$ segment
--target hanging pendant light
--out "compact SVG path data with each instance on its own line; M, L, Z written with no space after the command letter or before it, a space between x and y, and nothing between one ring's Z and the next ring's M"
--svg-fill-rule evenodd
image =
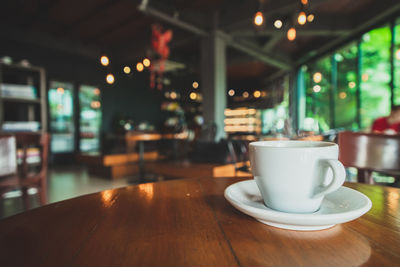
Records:
M293 27L292 27L288 30L287 35L287 37L289 41L294 41L296 38L296 29Z
M264 22L264 18L262 12L259 11L255 14L254 19L254 24L257 26L261 26Z
M301 11L298 16L297 20L300 25L304 25L306 23L307 19L306 13L303 11Z

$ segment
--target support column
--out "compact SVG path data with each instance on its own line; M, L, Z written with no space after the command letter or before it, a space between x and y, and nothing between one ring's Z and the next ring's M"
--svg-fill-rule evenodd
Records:
M301 67L293 70L289 74L289 117L292 122L292 126L295 134L298 134L299 130L303 129L303 122L305 117L306 109L305 83L304 78L304 71Z
M219 35L218 31L214 31L213 33L207 36L203 37L201 45L201 86L203 94L203 110L204 122L208 125L214 124L217 128L216 136L216 140L226 137L224 129L224 111L227 105L226 86L227 86L226 77L226 45L224 39Z

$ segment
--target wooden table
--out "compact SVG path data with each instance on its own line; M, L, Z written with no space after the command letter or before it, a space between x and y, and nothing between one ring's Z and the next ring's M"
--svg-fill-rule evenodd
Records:
M141 181L145 181L145 177L144 156L144 142L147 141L156 141L161 139L161 134L157 133L147 132L138 132L134 131L136 132L127 132L125 138L127 142L127 148L128 152L133 152L134 149L136 145L136 142L138 142L139 148L139 180Z
M145 175L144 154L144 141L157 141L163 139L187 139L187 133L176 133L162 134L154 132L145 132L135 131L131 131L126 133L125 138L127 145L128 152L133 152L136 145L136 142L138 142L139 148L139 180L145 181Z
M400 218L399 189L361 184L345 184L350 187L358 190L369 196L373 203L372 209L361 218L326 230L311 232L301 232L279 229L265 225L234 209L223 197L223 191L228 185L242 179L234 178L202 178L143 184L105 191L52 204L17 215L0 221L0 262L2 266L262 266L357 266L363 264L367 266L400 266Z

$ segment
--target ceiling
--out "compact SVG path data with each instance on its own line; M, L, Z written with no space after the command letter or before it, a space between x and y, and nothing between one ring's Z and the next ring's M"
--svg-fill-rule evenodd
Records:
M171 50L170 58L175 61L185 63L191 71L199 71L200 39L216 29L228 44L227 57L227 67L228 79L233 80L272 77L338 45L371 27L399 13L400 1L396 0L309 0L308 11L316 16L314 21L303 26L297 26L297 38L292 43L286 39L286 32L290 25L285 23L281 30L273 28L273 20L282 19L287 22L293 22L299 11L300 0L165 0L83 0L37 0L27 1L7 0L2 2L0 14L0 38L10 38L22 41L55 48L98 60L100 54L106 53L115 61L122 63L132 63L145 56L150 46L151 24L157 22L173 30L174 36L170 44ZM252 22L253 16L260 7L264 10L266 23L261 27L256 27Z

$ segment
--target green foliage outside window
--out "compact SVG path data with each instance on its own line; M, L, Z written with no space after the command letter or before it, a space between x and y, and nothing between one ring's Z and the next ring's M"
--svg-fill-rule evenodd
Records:
M390 56L391 34L390 27L384 27L375 29L363 35L360 50L361 48L361 122L362 128L368 129L376 118L390 114Z
M358 44L353 42L325 57L317 60L309 64L305 73L306 107L306 117L311 117L318 121L319 127L322 132L333 128L357 130L370 128L373 121L378 117L385 116L390 113L390 98L391 94L390 85L390 66L391 29L387 25L370 31L362 36L358 52ZM397 34L394 59L395 73L394 82L395 86L394 103L400 103L400 21L394 30ZM313 76L318 72L323 75L321 81L315 81ZM360 110L357 110L357 92L360 88ZM360 73L359 78L357 71L358 60L360 60ZM359 126L357 120L358 111L361 119ZM397 49L399 52L396 58Z
M330 103L331 77L332 65L330 56L329 56L316 61L314 63L309 65L308 72L308 84L306 93L308 97L307 104L311 104L311 108L309 108L308 112L307 117L311 117L317 120L319 127L321 131L328 131L332 124L330 109L329 103ZM321 78L319 82L314 76L320 74L321 74Z
M400 105L400 19L398 19L394 29L394 55L393 59L394 69L394 104L396 105Z
M337 89L335 93L335 127L355 130L359 128L356 121L357 113L357 102L356 98L357 84L357 44L352 42L351 44L337 51L334 56L337 66Z

